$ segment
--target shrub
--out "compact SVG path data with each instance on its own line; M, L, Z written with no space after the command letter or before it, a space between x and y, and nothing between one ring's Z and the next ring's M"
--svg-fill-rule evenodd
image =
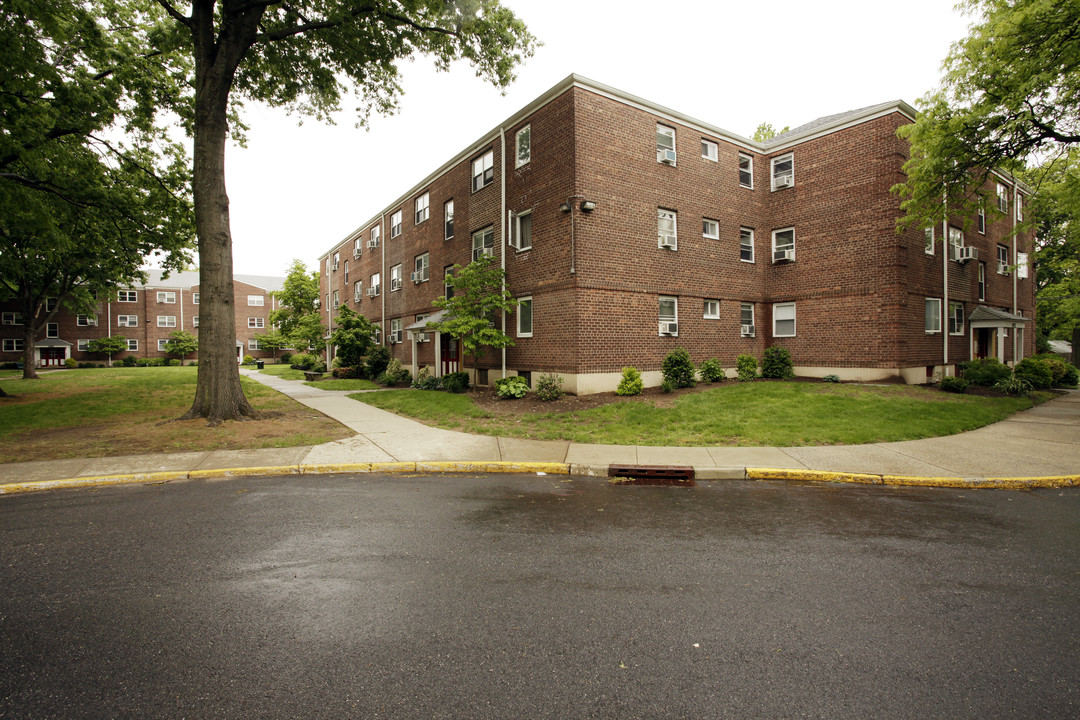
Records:
M740 354L737 359L736 366L738 380L741 382L753 381L757 376L758 363L755 357L747 354Z
M137 364L137 358L132 355L128 355L123 358L121 362L123 366L128 367L135 367Z
M495 381L495 387L498 395L502 398L520 398L525 396L529 389L527 383L523 377L517 376L504 377Z
M633 367L624 367L622 370L622 378L617 386L616 394L620 396L628 396L639 395L643 389L643 382L639 371Z
M292 357L292 353L287 351L280 354L279 358L279 362L283 364L290 364Z
M539 399L545 401L552 401L560 399L564 394L562 386L563 380L560 375L552 374L542 374L537 381L536 386L536 394Z
M331 374L334 379L359 379L359 368L355 367L340 367L334 367Z
M1059 383L1060 386L1075 387L1080 383L1080 375L1077 368L1069 363L1065 363L1066 371Z
M969 385L968 381L962 378L956 377L943 377L939 383L939 389L947 392L956 393L964 393Z
M973 385L978 385L988 387L994 387L999 381L1009 378L1012 374L1009 368L996 359L978 359L969 361L964 369L963 378Z
M182 364L181 360L176 358L169 358L164 361L164 365L170 367L181 366Z
M423 390L441 390L443 387L442 379L432 376L427 367L422 367L418 372L417 376L412 384L412 388Z
M305 353L297 353L291 357L292 363L290 367L294 369L303 370L312 370L318 361L317 357L311 354Z
M997 382L993 387L1010 396L1025 396L1031 392L1032 386L1029 382L1013 373L1008 377Z
M677 387L674 381L669 378L665 377L662 381L660 386L662 393L670 393L674 391Z
M247 365L254 364L255 360L253 356L249 355L244 355L242 364Z
M7 370L15 370L19 369L17 362L6 362L0 365L0 369Z
M716 358L710 358L705 361L699 366L699 370L702 380L707 383L722 382L725 378L725 374L723 368L720 363Z
M677 348L670 353L665 358L662 364L662 374L665 381L670 381L674 388L680 388L693 387L695 383L695 369L688 352L683 348Z
M375 346L369 350L364 359L364 366L366 377L371 378L378 378L381 374L385 372L390 360L390 351L384 346Z
M450 373L442 377L442 386L446 391L454 393L463 393L469 388L469 374L465 371L457 371L459 372Z
M387 364L385 371L379 375L379 382L387 386L393 386L411 384L412 381L411 372L403 367L400 360L393 358Z
M840 383L841 381L839 376L835 374L830 374L823 376L823 380L827 382L834 383Z
M761 365L761 377L777 379L790 379L794 378L793 364L790 352L786 348L771 346L765 350Z
M1013 374L1030 383L1033 389L1049 388L1053 383L1053 373L1049 366L1043 361L1032 358L1025 358L1016 364Z
M1034 359L1044 364L1051 371L1052 377L1052 385L1056 386L1061 384L1063 379L1066 374L1069 364L1056 357L1036 357Z

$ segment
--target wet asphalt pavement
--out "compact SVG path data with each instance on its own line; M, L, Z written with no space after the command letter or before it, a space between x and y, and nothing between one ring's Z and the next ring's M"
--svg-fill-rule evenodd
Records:
M729 481L689 488L612 487L597 479L549 476L419 477L364 475L237 479L0 497L0 718L1075 718L1080 712L1080 490L970 491Z

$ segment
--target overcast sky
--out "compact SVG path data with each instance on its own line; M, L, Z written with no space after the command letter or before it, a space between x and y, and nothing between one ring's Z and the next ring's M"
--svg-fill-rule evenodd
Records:
M283 112L249 104L246 115L250 127L248 147L227 149L226 180L230 198L235 270L238 274L284 275L295 257L314 269L320 256L437 167L573 72L746 137L762 122L794 127L822 116L897 99L914 103L940 83L941 63L953 42L966 36L970 19L955 12L952 0L908 0L900 4L866 0L776 0L754 3L719 0L679 0L637 5L618 0L503 0L544 44L520 70L518 79L504 94L477 78L469 65L457 65L448 73L436 73L426 57L405 65L400 113L390 117L372 116L369 130L354 129L353 116L343 111L334 127L308 119L301 127Z

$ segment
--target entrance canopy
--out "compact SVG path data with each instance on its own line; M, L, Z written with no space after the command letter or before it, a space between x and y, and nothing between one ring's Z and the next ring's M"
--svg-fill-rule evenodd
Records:
M972 328L982 328L999 327L1014 328L1023 327L1023 323L1031 322L1031 319L1002 310L978 305L971 313L969 321Z
M64 348L72 348L72 343L59 339L52 338L54 339L46 339L36 342L34 346L37 349Z
M415 322L404 329L407 331L425 331L429 325L441 322L445 317L446 310L440 310L420 320Z

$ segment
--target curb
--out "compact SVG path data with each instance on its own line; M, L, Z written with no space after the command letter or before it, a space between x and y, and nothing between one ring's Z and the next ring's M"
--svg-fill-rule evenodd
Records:
M540 475L566 475L584 477L608 477L609 466L596 464L575 464L542 462L479 461L419 461L413 462L340 463L336 464L308 464L144 473L37 481L0 485L0 496L53 489L88 488L128 484L159 484L187 480L209 480L239 477L365 473L534 473ZM711 467L694 468L697 479L706 481L743 480L817 482L921 487L984 489L1026 489L1080 487L1080 475L1035 477L984 478L902 476L777 468Z

